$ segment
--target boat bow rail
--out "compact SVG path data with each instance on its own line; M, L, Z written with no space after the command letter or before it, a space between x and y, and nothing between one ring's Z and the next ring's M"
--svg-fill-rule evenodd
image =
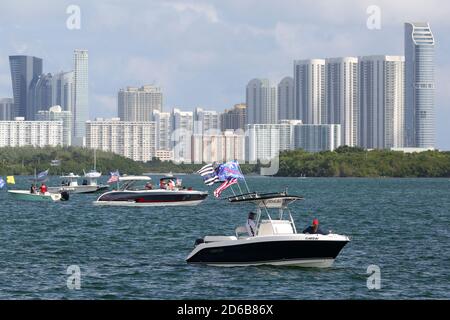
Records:
M292 203L299 200L303 200L304 198L300 196L288 195L287 192L275 193L266 193L260 194L256 192L233 196L226 199L231 203L251 203L255 204L259 207L274 208L286 208Z

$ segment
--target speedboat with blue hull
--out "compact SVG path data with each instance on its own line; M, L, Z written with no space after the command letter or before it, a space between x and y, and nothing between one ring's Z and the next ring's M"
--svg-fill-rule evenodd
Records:
M248 236L247 232L245 227L237 227L233 236L207 236L202 239L198 239L194 249L185 260L189 263L193 263L217 266L240 266L263 265L312 267L330 267L342 249L351 240L347 236L330 233L326 235L297 233L294 221L287 205L303 198L289 195L285 192L266 194L250 193L228 198L231 203L252 203L256 205L256 231L255 236ZM278 217L272 217L269 209L276 209ZM267 214L267 218L262 218L263 211Z
M118 179L123 184L116 190L110 191L103 194L94 202L95 205L114 206L131 206L136 207L159 206L194 206L199 204L207 198L207 192L193 190L190 188L184 188L180 186L168 184L166 189L162 188L156 189L151 184L151 178L147 176L123 176Z

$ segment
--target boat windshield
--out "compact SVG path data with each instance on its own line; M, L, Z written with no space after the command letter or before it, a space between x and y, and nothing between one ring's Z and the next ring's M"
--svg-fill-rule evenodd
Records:
M242 204L246 203L255 205L256 215L255 223L257 232L259 232L263 221L262 215L263 211L269 219L263 223L270 222L270 228L272 228L274 234L276 231L272 225L274 220L283 221L286 217L292 227L293 233L297 233L294 221L290 210L288 206L298 200L303 200L303 197L291 195L289 196L286 191L279 193L266 193L260 194L256 192L243 194L234 196L228 198L228 202ZM278 213L274 219L269 211L274 211Z
M144 190L151 190L153 187L151 183L151 181L139 180L132 180L124 182L124 183L120 189L123 190L129 190L133 191Z

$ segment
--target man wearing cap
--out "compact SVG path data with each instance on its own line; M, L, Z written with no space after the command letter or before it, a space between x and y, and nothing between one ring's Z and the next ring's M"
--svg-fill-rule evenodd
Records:
M248 216L248 218L246 224L246 228L248 233L250 237L252 237L256 235L256 230L255 215L257 215L253 212L250 212Z
M325 235L329 234L323 231L319 228L319 220L315 218L312 223L312 225L308 227L304 230L303 231L304 234L319 234Z

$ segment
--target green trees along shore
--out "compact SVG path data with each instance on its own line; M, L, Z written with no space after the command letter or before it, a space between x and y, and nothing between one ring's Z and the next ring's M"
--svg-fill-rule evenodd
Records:
M83 170L88 171L92 169L94 165L94 154L93 150L77 147L49 147L37 148L29 146L23 147L8 147L0 148L0 175L33 175L35 170L39 172L50 168L49 175L58 175L65 173L73 172L77 174L82 174ZM144 166L140 163L109 152L97 151L96 155L97 161L96 165L98 170L107 176L111 170L121 169L128 174L139 174L143 172ZM61 165L52 167L50 164L52 160L60 160Z
M277 176L337 177L450 177L450 152L429 151L420 153L407 153L383 150L376 150L368 151L363 149L344 146L333 151L310 153L300 150L288 151L280 153L280 166ZM28 147L10 147L0 148L0 175L34 175L34 170L41 171L50 168L50 174L55 175L72 172L80 174L93 168L94 155L92 150L76 147L51 147L37 148L26 146ZM97 169L106 175L111 171L118 170L122 173L133 174L141 174L147 172L169 173L167 172L190 173L197 171L203 165L199 164L178 164L156 160L145 163L135 161L109 152L97 151ZM241 164L242 169L245 174L259 173L260 165ZM52 167L50 164L52 160L60 160L60 165Z
M283 176L301 176L303 175L313 177L450 177L450 152L429 151L418 153L405 153L397 151L379 150L374 150L368 151L361 148L353 148L345 146L339 148L332 152L307 153L302 150L296 150L282 153L280 156L280 167L278 175Z

